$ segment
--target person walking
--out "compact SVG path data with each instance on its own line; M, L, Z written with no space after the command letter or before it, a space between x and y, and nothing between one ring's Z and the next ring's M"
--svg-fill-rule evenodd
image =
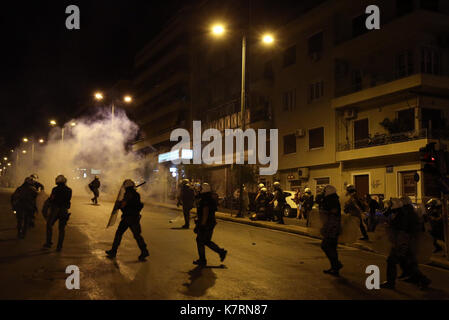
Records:
M201 267L205 267L207 263L205 252L205 246L209 247L210 249L219 254L220 260L222 263L225 259L227 254L226 250L220 247L212 241L213 234L216 223L215 213L217 209L217 199L213 194L210 185L204 182L201 186L200 197L198 209L196 224L194 231L197 235L196 241L199 258L192 263Z
M178 208L181 204L183 208L183 212L185 223L182 227L184 229L189 229L190 225L190 212L194 205L195 195L193 188L189 185L189 180L185 178L182 182L178 196L178 200L177 205Z
M365 212L366 208L364 202L360 199L354 186L349 184L346 189L349 199L345 202L344 212L356 217L360 219L360 230L363 236L360 240L366 241L370 239L369 238L364 225L362 217L363 212Z
M44 191L44 186L39 181L38 182L39 178L37 174L31 174L30 177L32 179L32 183L33 187L37 190L37 194L38 194L43 191ZM36 209L30 219L29 224L30 227L34 228L35 224L35 218L37 211L37 206Z
M411 251L411 243L413 239L420 230L419 219L414 209L410 199L407 197L402 199L391 199L391 205L388 214L389 238L392 244L391 250L387 260L387 281L381 284L381 288L391 289L395 289L395 284L397 276L397 264L400 264L406 274L410 276L406 281L417 284L421 290L428 287L431 281L420 272L415 254Z
M430 199L426 204L427 214L426 219L430 224L431 230L430 228L430 233L433 238L434 252L432 253L437 253L443 250L442 246L437 241L444 241L444 226L442 216L442 202L438 199Z
M98 176L95 176L94 180L89 183L89 187L91 191L92 191L94 196L91 200L93 203L93 204L97 205L98 203L99 193L99 189L101 185L101 183Z
M309 213L311 212L313 207L314 201L314 197L310 188L305 188L304 193L304 194L300 199L302 206L302 210L303 216L307 221L306 226L309 227L310 221Z
M323 237L321 248L326 255L330 262L331 268L323 271L324 273L339 277L339 271L343 266L338 257L337 246L338 248L338 237L341 233L341 208L339 199L335 187L331 185L327 185L323 190L323 194L320 213L323 221L323 226L321 230L321 234Z
M134 181L128 179L124 181L122 186L125 191L123 198L118 200L115 204L115 208L121 209L122 213L121 221L117 229L112 246L111 250L106 251L107 256L112 259L115 258L124 233L126 232L128 228L132 231L134 237L141 252L140 256L138 257L139 261L145 261L145 258L149 256L149 252L146 244L141 234L141 228L140 221L141 217L140 213L144 206L140 199L140 195L136 190L136 186Z
M53 225L59 220L57 251L62 251L63 243L65 235L65 228L70 216L69 210L71 206L72 190L66 185L67 179L63 175L59 175L55 180L57 186L53 188L52 192L49 198L50 212L47 218L47 222L46 243L44 244L44 248L51 248L52 244L52 233Z
M38 192L34 186L32 178L27 177L22 185L15 190L11 197L11 203L13 211L15 211L16 215L17 223L17 230L18 238L21 239L25 238L28 227L36 209L36 199Z

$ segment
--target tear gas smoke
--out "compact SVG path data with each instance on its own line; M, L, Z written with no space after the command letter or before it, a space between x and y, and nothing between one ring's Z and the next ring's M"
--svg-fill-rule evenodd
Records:
M116 110L113 120L109 111L101 110L93 117L77 119L69 122L62 128L58 127L53 128L49 135L47 145L35 144L34 162L32 166L30 142L22 144L17 150L28 150L27 155L19 154L19 166L14 166L12 179L15 186L20 185L26 177L33 173L37 173L48 193L55 184L55 177L60 174L65 175L68 181L68 185L73 189L74 196L85 196L91 193L87 186L94 176L98 175L102 184L100 198L114 199L123 181L129 178L139 183L149 178L148 172L154 173L156 171L147 169L158 165L153 161L138 155L127 148L127 144L137 136L139 127L127 117L125 112L121 110ZM153 186L149 183L139 190L149 195ZM154 182L163 178L152 177ZM161 177L164 173L162 169L158 171ZM74 121L77 126L71 126Z

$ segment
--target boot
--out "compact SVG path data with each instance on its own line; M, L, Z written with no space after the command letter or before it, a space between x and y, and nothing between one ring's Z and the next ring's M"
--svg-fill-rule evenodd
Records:
M380 288L389 289L394 290L395 288L395 283L386 281L387 282L385 282L381 284L380 283Z
M116 251L115 251L111 249L112 250L108 250L104 252L107 254L107 257L112 259L116 257Z
M194 265L198 265L200 267L204 267L208 264L206 263L208 262L200 260L197 260L193 261L193 263Z
M331 268L332 269L324 270L323 269L323 273L338 277L339 275L339 271Z
M139 257L138 256L139 261L145 261L145 258L149 256L149 254L148 250L144 250L146 251L143 251Z
M220 260L222 263L225 259L227 254L227 251L223 249L221 253L219 254L220 256Z

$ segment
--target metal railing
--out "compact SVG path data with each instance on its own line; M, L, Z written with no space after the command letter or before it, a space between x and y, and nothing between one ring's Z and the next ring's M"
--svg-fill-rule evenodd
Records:
M345 151L364 148L386 145L397 143L405 142L422 139L430 138L430 136L427 129L421 129L417 130L399 133L393 134L383 133L385 134L375 134L366 139L362 139L338 144L337 151Z

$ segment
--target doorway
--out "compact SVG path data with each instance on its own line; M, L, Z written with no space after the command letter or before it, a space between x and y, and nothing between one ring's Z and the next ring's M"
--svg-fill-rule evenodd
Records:
M369 194L369 175L367 174L363 175L358 175L354 176L354 185L357 191L357 195L360 197L365 197L366 194Z

